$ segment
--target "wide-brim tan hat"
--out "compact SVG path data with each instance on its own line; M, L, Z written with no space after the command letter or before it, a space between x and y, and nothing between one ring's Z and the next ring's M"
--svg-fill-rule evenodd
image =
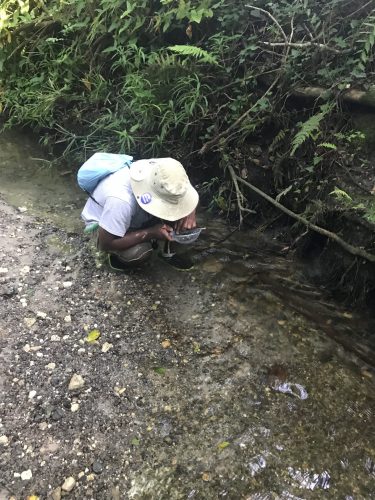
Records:
M136 199L140 207L147 212L163 220L170 221L176 221L190 214L196 207L199 200L199 196L197 192L191 184L187 175L181 163L174 159L170 158L157 158L155 159L139 160L131 164L130 169L131 186Z

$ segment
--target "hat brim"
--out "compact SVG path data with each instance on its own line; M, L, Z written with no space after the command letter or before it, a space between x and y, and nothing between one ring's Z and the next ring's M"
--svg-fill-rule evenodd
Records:
M163 220L170 221L176 221L181 219L192 213L198 204L199 196L197 192L190 183L185 194L179 201L178 204L168 202L160 198L153 190L148 178L138 181L131 178L131 186L137 202L142 209L154 216Z

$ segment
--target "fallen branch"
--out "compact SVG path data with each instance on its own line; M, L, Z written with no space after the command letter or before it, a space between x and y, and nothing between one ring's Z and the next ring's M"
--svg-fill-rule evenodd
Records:
M255 186L246 181L233 172L236 180L242 183L283 212L289 216L300 222L310 229L334 241L349 253L358 257L360 257L370 262L375 263L375 255L369 253L362 248L356 247L345 241L336 234L318 226L310 222L302 216L290 210Z
M370 106L375 108L375 88L373 87L366 91L359 90L353 89L349 89L343 92L340 97L344 101L353 103L358 104ZM292 90L292 95L299 97L310 98L324 98L331 90L320 87L299 87Z
M299 43L293 42L261 42L261 44L266 46L273 47L283 47L287 46L293 48L303 48L301 49L315 47L341 55L343 54L350 53L352 49L341 50L341 51L335 48L321 43L316 42L312 42L303 42Z

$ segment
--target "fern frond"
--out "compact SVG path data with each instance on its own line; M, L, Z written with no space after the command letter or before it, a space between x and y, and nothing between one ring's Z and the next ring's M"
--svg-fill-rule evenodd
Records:
M367 17L367 21L362 24L363 30L359 34L365 38L356 40L357 43L361 43L363 46L361 51L357 54L358 60L357 66L360 71L364 71L367 64L371 59L373 50L375 43L375 15L373 14Z
M270 146L269 147L269 151L271 152L275 151L275 150L279 145L285 139L286 135L289 131L289 129L281 129L274 138Z
M343 190L342 190L337 187L335 187L335 189L331 192L328 194L335 197L336 199L346 201L353 201L350 195Z
M209 53L205 50L199 47L187 45L176 45L168 47L168 49L181 55L192 57L206 63L217 65L218 63L217 59L213 55Z
M332 143L325 142L323 143L318 144L319 147L323 147L327 149L337 150L337 146L336 145Z
M293 156L298 148L304 143L307 139L312 138L314 132L318 130L321 122L326 115L332 110L333 106L331 103L327 103L321 106L321 111L311 117L305 122L301 124L301 129L297 132L292 141L292 145L291 156Z

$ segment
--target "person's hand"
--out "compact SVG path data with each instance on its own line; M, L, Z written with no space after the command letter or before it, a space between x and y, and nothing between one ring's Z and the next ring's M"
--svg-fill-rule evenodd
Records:
M155 239L160 240L172 241L172 237L171 234L173 230L174 229L170 226L164 223L160 223L151 227L149 231L150 231L150 236Z
M191 229L194 229L196 226L196 213L195 209L192 213L181 219L175 222L175 229L176 233L177 233Z

